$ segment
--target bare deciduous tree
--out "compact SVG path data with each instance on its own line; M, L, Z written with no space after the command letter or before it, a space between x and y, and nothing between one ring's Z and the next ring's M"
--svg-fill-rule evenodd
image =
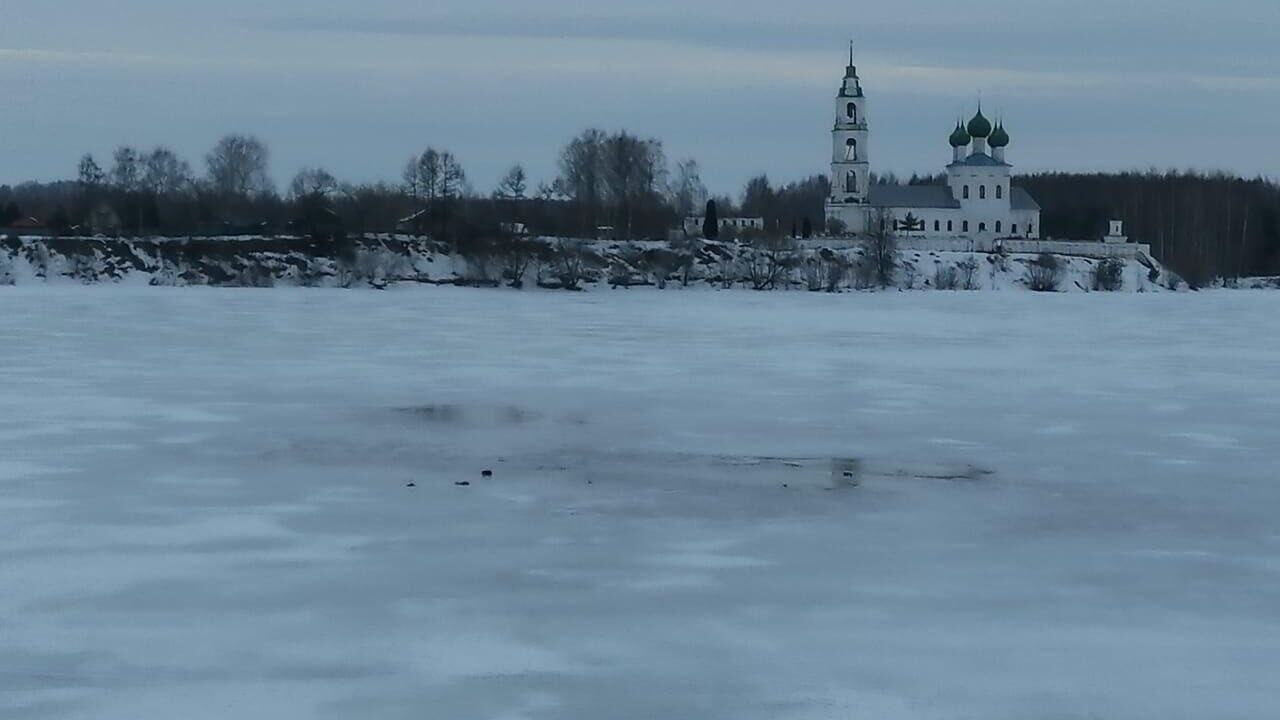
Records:
M119 146L113 154L113 165L110 175L112 185L119 191L123 193L134 193L141 190L144 173L142 155L138 150L130 146Z
M587 257L588 251L584 242L573 240L562 240L557 243L554 252L555 271L563 289L570 290L580 290L582 281L587 277Z
M897 269L898 255L898 248L893 219L890 213L884 210L878 210L871 215L863 243L864 256L870 263L873 270L876 283L882 288L886 288L894 284Z
M979 263L976 256L970 255L956 265L959 276L959 284L962 289L969 291L978 289L977 276L977 272L979 268Z
M154 148L144 159L143 184L148 192L158 196L177 194L188 188L193 178L190 165L169 148L163 146Z
M106 177L104 172L94 158L92 154L85 154L80 160L78 166L78 182L82 189L95 189L101 186L105 181Z
M696 160L690 158L681 161L677 164L674 177L671 186L671 199L679 218L692 217L707 201L709 194L707 189L701 178L701 169Z
M585 131L566 145L562 151L559 162L560 168L559 188L562 193L576 202L581 210L583 229L593 233L597 224L604 195L603 160L606 135L603 131L593 128Z
M523 165L515 164L500 181L494 194L495 199L516 201L525 199L528 186L528 178Z
M796 253L796 244L794 239L775 234L764 233L753 240L750 248L746 251L745 268L746 277L755 290L775 289L778 285L799 262Z
M296 200L307 199L328 198L339 190L339 183L333 175L323 168L308 167L301 170L295 175L290 185L290 197Z
M1047 253L1043 253L1034 260L1029 261L1027 268L1027 285L1031 290L1039 292L1057 292L1061 283L1062 271L1061 262L1057 256Z
M273 188L268 172L269 152L265 144L252 136L233 134L222 138L206 156L207 176L212 190L224 198L247 199L269 193Z
M950 291L958 289L960 284L960 273L957 266L949 265L941 265L936 268L933 280L933 288L937 290L945 290Z
M1121 290L1124 285L1125 262L1118 258L1107 258L1102 260L1093 268L1092 277L1092 290L1112 292Z
M503 276L511 288L523 288L524 279L529 267L537 257L538 249L536 241L523 237L516 233L504 230L498 235L498 245L497 249L503 260Z

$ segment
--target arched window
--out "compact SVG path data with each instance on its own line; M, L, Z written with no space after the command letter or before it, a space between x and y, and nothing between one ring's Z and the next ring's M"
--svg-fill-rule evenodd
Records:
M947 226L947 231L949 232L953 232L953 221L949 220L948 219Z
M998 234L1002 232L1002 221L996 221L995 226L995 230Z
M934 231L939 233L940 229L940 222L939 220L935 220L934 225Z
M963 189L963 199L970 199L970 188L967 184Z
M846 113L847 116L851 121L856 122L857 120L857 111L856 104L851 102L847 104Z
M1016 236L1018 231L1018 227L1017 224L1012 224L1011 227L1011 234Z
M1003 199L1003 185L996 185L996 199Z
M967 233L968 231L969 233L969 221L965 220L962 225L962 231Z
M853 171L848 171L846 175L845 189L847 193L857 193L858 189L857 174Z
M979 198L985 200L987 196L986 186L982 184L979 188Z
M846 140L846 147L845 160L850 161L857 161L857 143L856 139L851 138Z
M979 224L979 232L986 232L987 228L986 223L984 222Z
M1035 234L1034 227L1033 225L1028 225L1027 234L1029 237L1034 235Z

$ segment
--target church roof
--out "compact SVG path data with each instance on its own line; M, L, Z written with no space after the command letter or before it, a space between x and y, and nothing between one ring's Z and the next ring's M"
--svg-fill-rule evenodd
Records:
M949 187L944 185L904 185L872 184L869 193L869 202L871 206L879 208L961 209L961 205L954 197ZM1010 192L1010 209L1015 210L1040 210L1041 207L1024 188L1014 186Z
M1018 187L1010 187L1010 201L1012 210L1041 210L1041 206L1038 203L1024 188Z
M960 209L960 204L953 196L949 187L942 185L901 185L873 184L869 190L869 202L874 207L911 208L933 208Z
M952 165L983 166L993 167L996 166L1007 166L1008 164L998 160L984 153L975 153L962 160L952 163Z

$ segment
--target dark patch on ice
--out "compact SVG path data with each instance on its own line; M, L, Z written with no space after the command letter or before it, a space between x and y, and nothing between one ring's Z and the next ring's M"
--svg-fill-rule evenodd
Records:
M764 469L772 466L782 470L805 470L811 472L821 472L825 466L829 468L832 485L838 487L857 487L867 478L878 477L909 478L927 480L962 481L978 481L986 479L996 474L993 470L970 464L905 466L870 462L862 458L843 457L831 458L786 458L770 456L718 456L711 461L716 465L726 465L731 467Z
M963 465L953 467L941 466L934 468L920 468L913 470L904 469L895 474L899 476L911 477L919 479L953 481L979 481L996 474L991 470L972 465Z
M536 414L515 406L468 406L457 404L431 404L422 406L398 408L398 412L428 423L457 426L512 426L525 424L538 419Z
M487 470L483 470L481 474L483 478L493 478L494 474L492 470L485 469Z
M459 487L470 487L472 482L466 481L459 481L454 484Z
M848 458L844 459L832 459L831 468L832 485L839 487L856 487L860 484L863 472L863 462L859 459Z

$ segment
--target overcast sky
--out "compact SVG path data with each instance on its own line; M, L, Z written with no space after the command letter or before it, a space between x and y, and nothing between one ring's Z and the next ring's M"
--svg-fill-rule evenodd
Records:
M536 0L2 0L0 26L0 183L69 177L84 151L107 157L116 144L170 145L201 167L204 152L226 131L251 132L270 143L274 178L282 187L301 165L321 165L350 180L396 179L407 156L430 145L450 149L461 158L478 190L488 191L506 166L522 161L537 180L553 175L557 148L584 127L621 128L664 139L670 158L697 157L714 192L737 192L746 177L763 172L780 181L826 171L834 92L842 75L846 42L852 36L870 106L872 163L878 171L937 172L950 157L946 139L960 113L971 113L979 93L989 114L1003 117L1013 139L1008 158L1020 169L1219 168L1250 174L1280 175L1280 3L1275 0L764 0Z

